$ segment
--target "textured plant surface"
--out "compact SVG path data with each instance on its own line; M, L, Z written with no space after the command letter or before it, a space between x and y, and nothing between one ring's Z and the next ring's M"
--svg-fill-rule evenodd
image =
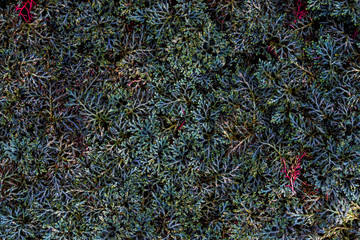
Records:
M78 0L30 0L1 2L0 7L0 239L284 239L360 239L360 74L359 1L279 0L130 0Z

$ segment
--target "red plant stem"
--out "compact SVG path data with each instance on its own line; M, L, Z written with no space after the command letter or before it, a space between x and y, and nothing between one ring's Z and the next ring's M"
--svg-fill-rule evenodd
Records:
M273 54L279 61L279 58L275 51L274 50L275 48L271 46L267 46L269 47L267 49L270 54Z
M179 131L183 125L184 125L185 121L185 119L178 129ZM182 109L184 115L185 115L185 111Z
M24 6L20 7L17 6L15 10L16 11L20 10L19 15L19 16L21 15L24 19L27 23L28 22L31 20L32 16L30 12L33 4L35 5L36 4L32 1L34 0L28 0L22 5ZM21 12L24 10L26 10L27 14L28 20L26 19L24 14ZM26 7L27 4L29 4L29 7Z
M184 125L185 121L184 119L184 121L180 126L178 129L179 131L183 125Z
M305 10L301 10L301 7L306 5L300 1L302 0L298 0L297 3L297 11L294 12L294 13L299 20L303 18L307 13L307 11ZM296 22L296 20L293 21Z
M135 80L127 84L128 86L132 86L130 85L135 82L140 82L144 80L140 79L139 80ZM145 83L144 81L143 86Z
M354 40L357 36L358 34L358 33L357 29L355 29L355 31L352 37L353 37Z
M301 159L305 156L306 156L306 152L304 152L302 156L298 158L296 164L287 169L285 159L281 158L282 162L284 163L284 167L282 171L280 172L284 172L286 176L284 177L287 178L288 178L290 182L290 185L285 185L291 188L293 193L295 193L295 191L294 187L295 181L300 175L300 168L301 170L300 163Z

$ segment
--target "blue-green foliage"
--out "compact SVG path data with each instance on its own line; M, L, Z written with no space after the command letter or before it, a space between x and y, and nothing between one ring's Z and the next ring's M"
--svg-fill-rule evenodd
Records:
M16 3L0 4L0 239L356 239L360 237L360 133L360 43L359 26L360 6L358 1L206 0L116 0L79 1L57 0L34 0L36 4L32 9L33 20L27 23L14 12ZM285 178L284 161L288 171L303 152L299 177L293 181L294 192L290 187L290 179Z

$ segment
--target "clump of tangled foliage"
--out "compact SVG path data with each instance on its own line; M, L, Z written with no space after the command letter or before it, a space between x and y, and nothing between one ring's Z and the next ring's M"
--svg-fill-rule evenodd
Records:
M0 10L0 239L304 239L359 239L360 219L360 104L360 2L347 0L243 0L77 0L1 1Z

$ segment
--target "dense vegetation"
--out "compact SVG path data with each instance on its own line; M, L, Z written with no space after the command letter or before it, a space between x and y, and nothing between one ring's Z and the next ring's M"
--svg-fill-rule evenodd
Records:
M241 0L28 0L0 2L0 238L7 239L360 239L360 36L360 2L347 0Z

